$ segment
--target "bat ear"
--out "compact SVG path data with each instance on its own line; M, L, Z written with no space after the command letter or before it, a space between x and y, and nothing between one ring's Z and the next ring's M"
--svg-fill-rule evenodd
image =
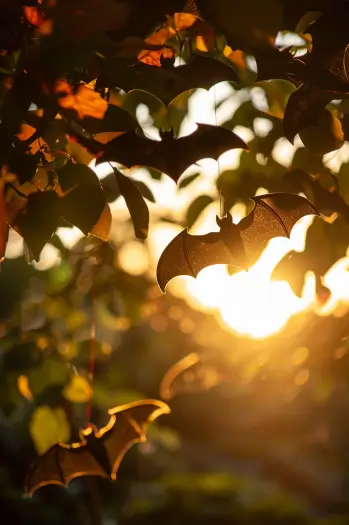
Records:
M216 218L216 222L219 227L222 228L223 225L228 224L230 225L233 224L233 219L231 213L228 211L227 211L224 217L220 218L217 215Z
M172 127L170 130L164 131L160 131L160 136L162 141L166 141L167 140L171 143L174 138L174 131Z
M85 440L87 436L96 435L98 431L98 430L96 426L92 424L90 424L87 428L79 430L79 435L81 440Z

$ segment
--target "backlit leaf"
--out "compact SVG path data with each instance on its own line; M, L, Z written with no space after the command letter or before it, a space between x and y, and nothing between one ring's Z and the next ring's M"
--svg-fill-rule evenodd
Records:
M194 224L202 212L207 206L213 202L212 196L205 195L201 195L194 200L189 207L187 211L186 223L189 228Z
M65 413L62 408L51 408L45 405L37 408L33 414L29 424L29 431L38 454L43 454L52 446L58 442L67 442L70 437L70 427Z
M69 384L64 388L63 392L63 396L69 401L73 403L86 403L91 397L92 392L91 387L88 381L84 377L77 375L73 375L71 380Z
M144 200L140 189L134 181L117 170L115 170L115 174L119 187L121 195L123 196L130 213L134 227L136 238L143 239L147 238L149 225L149 211L147 205Z

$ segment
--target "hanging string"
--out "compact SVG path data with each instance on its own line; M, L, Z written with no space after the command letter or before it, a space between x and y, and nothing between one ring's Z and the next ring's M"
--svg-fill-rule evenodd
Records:
M223 217L225 213L225 209L224 198L222 194L221 188L219 183L218 189L219 193L220 209L220 218L222 218ZM215 125L218 126L217 115L217 108L216 91L216 87L214 84L213 89L214 109L215 121ZM219 157L217 161L218 173L218 178L221 176L220 161Z
M88 374L88 379L90 391L86 406L86 428L91 426L91 412L92 404L93 388L93 384L95 368L95 361L96 339L96 303L94 289L93 285L94 283L94 278L92 282L91 293L91 320L90 343L89 363Z

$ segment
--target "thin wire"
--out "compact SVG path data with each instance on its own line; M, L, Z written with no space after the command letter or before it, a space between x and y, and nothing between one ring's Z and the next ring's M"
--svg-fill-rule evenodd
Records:
M222 218L223 217L225 213L225 209L224 200L221 190L220 184L219 183L218 189L219 193L220 209L220 218ZM217 115L217 110L216 91L216 87L214 84L213 88L214 108L215 121L215 125L218 126ZM218 178L220 177L221 173L220 165L220 161L218 157L217 163L218 171Z

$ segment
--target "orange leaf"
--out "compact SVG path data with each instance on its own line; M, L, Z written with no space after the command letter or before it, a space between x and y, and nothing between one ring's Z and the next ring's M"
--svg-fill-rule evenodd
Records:
M90 234L99 238L104 241L108 240L112 222L112 217L110 208L108 204L106 204L97 222L91 230Z
M79 86L75 94L74 94L70 85L64 80L60 80L55 83L55 92L58 97L58 103L63 109L72 110L77 113L78 118L81 119L88 116L102 120L108 107L108 103L101 96L101 95L85 85Z
M44 19L43 15L36 7L30 6L23 6L24 15L28 22L33 25L37 27L40 27L44 21Z

